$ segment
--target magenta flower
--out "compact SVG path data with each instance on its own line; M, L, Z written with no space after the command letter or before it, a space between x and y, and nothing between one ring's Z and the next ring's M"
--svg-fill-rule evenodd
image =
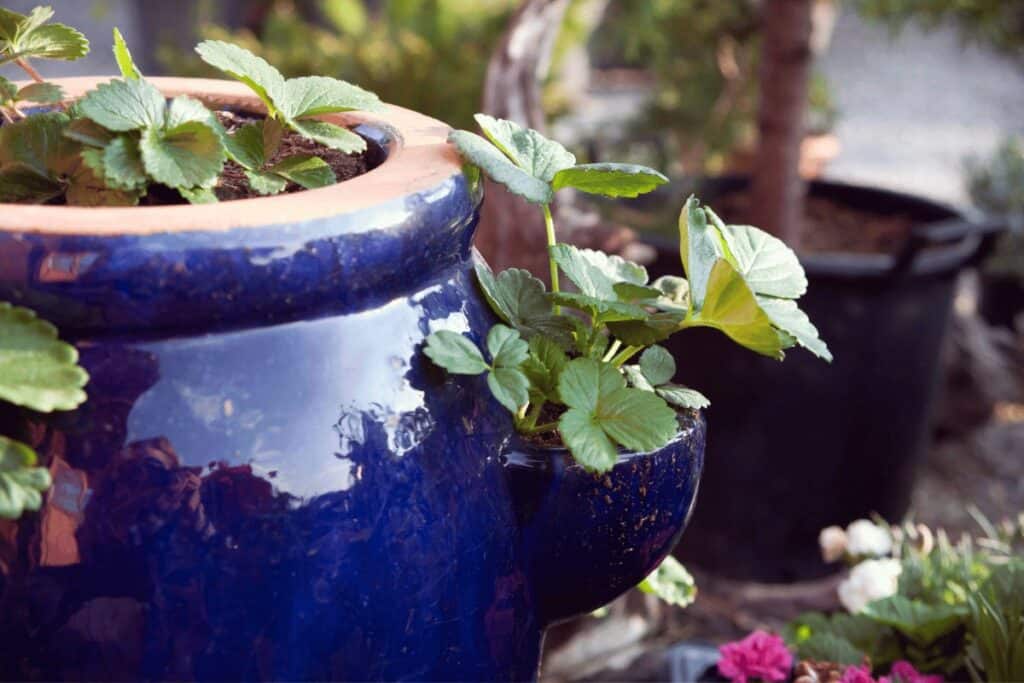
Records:
M719 647L720 658L718 665L719 673L734 683L746 683L750 679L757 679L765 681L782 681L788 678L792 665L792 656L780 637L759 630L752 633L742 640Z
M876 683L875 679L871 676L871 670L866 664L859 666L848 666L844 671L839 683Z
M919 672L907 661L899 661L893 664L888 677L881 677L878 683L944 683L943 677L939 675L926 675Z

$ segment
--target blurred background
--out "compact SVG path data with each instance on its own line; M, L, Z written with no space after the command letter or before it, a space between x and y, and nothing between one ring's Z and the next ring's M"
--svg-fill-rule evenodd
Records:
M628 595L605 617L564 625L550 635L544 675L550 680L661 680L668 676L672 648L686 640L720 642L761 626L776 627L802 609L835 607L835 578L817 555L817 530L876 513L895 523L905 516L957 532L973 527L972 509L996 519L1024 510L1024 145L1024 2L1000 0L799 0L808 23L772 21L770 0L181 0L52 0L59 21L77 26L93 41L93 53L79 62L38 64L44 76L116 73L109 32L119 26L146 74L210 75L190 49L199 38L229 38L260 54L289 76L323 74L355 81L390 102L421 111L457 127L471 128L477 110L504 116L547 131L586 161L634 161L664 170L674 182L638 202L592 203L571 195L556 208L570 240L610 248L645 263L655 276L680 270L674 240L676 214L686 194L696 189L728 220L766 225L798 247L812 282L806 307L837 358L828 368L794 352L783 367L727 350L699 333L674 349L683 379L712 397L708 462L695 517L677 552L697 578L698 600L684 612ZM531 265L529 244L539 218L492 188L477 243L494 266ZM24 13L37 3L7 0L5 6Z

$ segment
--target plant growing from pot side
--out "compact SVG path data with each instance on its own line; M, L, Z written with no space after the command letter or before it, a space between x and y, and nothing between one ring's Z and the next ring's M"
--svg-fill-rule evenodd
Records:
M806 277L794 253L779 240L752 226L729 225L692 196L684 205L679 219L680 255L685 276L664 276L650 283L645 268L623 258L558 242L550 208L554 193L565 187L610 197L637 197L668 181L661 173L641 166L608 163L579 165L563 146L513 122L479 114L476 119L487 138L460 130L450 136L466 161L529 202L539 205L545 218L551 291L547 292L543 282L522 269L508 269L496 275L481 263L475 269L480 288L501 322L490 329L483 350L464 335L441 330L428 337L425 353L438 365L454 374L485 375L493 396L512 413L518 432L537 439L556 435L580 465L594 472L608 471L618 459L619 447L644 452L663 447L678 431L676 411L706 408L708 400L695 390L669 383L676 370L674 359L659 343L679 331L696 327L712 327L752 351L781 360L785 349L799 345L830 361L829 349L795 301L806 292ZM564 291L559 284L563 273L578 291Z
M250 87L266 105L267 113L227 131L216 113L195 99L182 95L169 100L142 76L118 30L114 30L114 54L123 78L101 85L65 108L60 87L44 82L27 60L34 57L77 60L88 52L88 42L79 32L61 24L48 23L54 11L40 7L25 16L0 7L0 65L11 61L25 70L36 82L20 87L0 76L0 110L6 123L0 128L0 201L23 203L61 203L84 206L133 206L149 194L165 195L158 203L205 203L219 201L215 191L229 161L241 167L252 195L274 195L289 188L313 189L337 183L337 176L321 154L283 154L282 142L290 135L305 139L326 151L354 154L366 151L366 142L353 131L315 117L354 110L375 110L381 105L376 95L346 82L321 76L286 79L274 67L241 47L218 41L206 41L195 48L204 60ZM48 105L54 110L28 115L22 109L26 102Z

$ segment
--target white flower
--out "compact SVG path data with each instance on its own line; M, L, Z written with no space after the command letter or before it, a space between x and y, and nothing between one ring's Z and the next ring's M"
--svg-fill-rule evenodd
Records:
M867 519L861 519L850 524L846 530L847 538L847 551L850 555L858 557L880 557L888 555L892 550L892 539L889 530L877 525Z
M846 551L848 541L846 532L840 526L831 526L821 530L819 537L819 543L824 561L828 563L835 562L843 557Z
M860 613L868 603L895 595L898 589L898 582L902 567L900 561L893 559L866 560L854 567L847 578L841 582L838 588L838 597L845 608L852 614Z

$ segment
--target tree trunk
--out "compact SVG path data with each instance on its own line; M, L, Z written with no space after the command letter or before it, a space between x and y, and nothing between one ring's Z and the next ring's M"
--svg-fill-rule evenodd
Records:
M526 0L517 12L489 62L481 110L493 116L512 120L522 125L542 132L546 129L541 85L550 66L551 54L570 0ZM547 256L545 248L544 225L540 209L513 195L497 184L487 181L486 198L476 239L476 244L493 268L523 267L539 275L546 271Z
M754 168L751 213L762 228L781 238L794 247L798 247L801 235L805 186L799 174L800 149L804 131L812 57L811 44L813 0L765 0L763 7L762 58L760 81L760 102L758 118L759 146Z

